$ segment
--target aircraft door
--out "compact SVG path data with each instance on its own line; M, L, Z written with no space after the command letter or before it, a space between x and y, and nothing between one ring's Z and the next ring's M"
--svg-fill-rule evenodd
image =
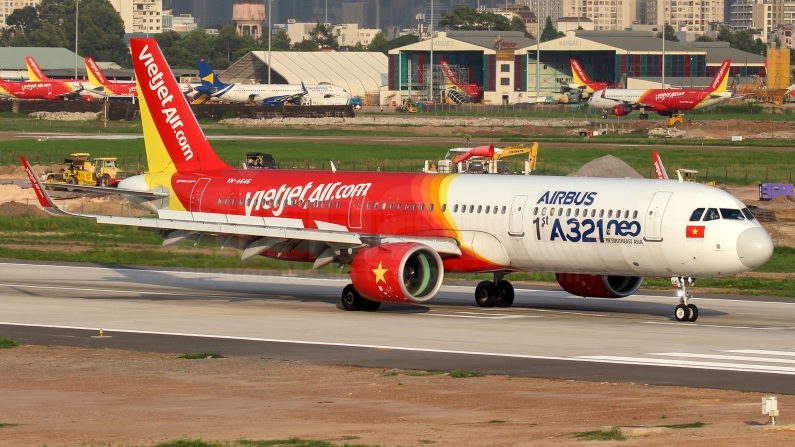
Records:
M516 237L520 237L524 236L523 225L523 215L525 206L528 196L516 196L515 197L512 203L509 218L509 235Z
M646 212L644 230L644 240L649 241L662 241L662 236L661 232L663 216L668 203L672 195L672 192L656 192L653 197Z
M211 179L209 178L200 178L196 183L193 188L191 193L190 208L190 212L202 212L201 203L204 192L209 183Z
M351 199L349 207L348 218L348 225L350 229L358 229L362 228L362 214L364 206L365 197L356 195L350 198Z

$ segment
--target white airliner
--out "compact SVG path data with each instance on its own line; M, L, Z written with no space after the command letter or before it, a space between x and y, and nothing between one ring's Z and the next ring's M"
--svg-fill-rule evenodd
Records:
M224 101L247 103L258 102L264 105L281 105L287 103L291 103L303 105L348 105L352 96L345 88L329 83L311 84L307 85L301 84L225 84L216 77L211 67L204 58L199 58L198 63L202 84L194 87L198 96L194 98L194 102L202 95L214 101L226 100Z
M347 310L376 310L382 302L424 303L439 291L445 272L492 273L494 280L481 282L475 289L475 302L482 307L508 307L514 302L514 288L504 277L514 272L554 272L563 289L578 296L620 298L635 294L646 276L669 277L681 288L674 316L678 321L696 321L698 308L688 301L695 278L723 276L749 271L768 261L774 249L768 233L739 199L720 189L696 183L667 180L492 175L235 169L216 156L173 77L161 75L169 69L154 39L131 39L133 65L136 76L149 170L146 174L129 177L112 190L155 214L156 218L89 216L100 223L133 226L162 234L165 245L187 239L239 248L243 260L258 256L314 263L315 269L332 263L350 267L351 284L342 290L342 307ZM52 212L67 214L56 207L24 159L22 159L41 205Z

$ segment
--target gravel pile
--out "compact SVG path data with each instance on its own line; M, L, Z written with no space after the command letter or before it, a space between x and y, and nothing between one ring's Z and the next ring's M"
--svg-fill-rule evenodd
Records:
M660 128L655 128L649 129L648 136L661 136L671 138L681 138L687 135L687 131L674 128L658 127Z
M446 126L467 127L489 127L493 126L508 127L532 126L541 127L560 127L589 126L591 122L579 120L553 119L516 119L482 118L436 118L416 116L385 116L381 117L361 116L353 118L280 118L266 119L232 118L222 120L218 123L236 126L292 126L315 125L369 125L392 126L421 126L442 127Z
M569 176L586 177L622 178L645 178L630 166L620 159L611 155L607 155L591 161L583 166L577 171Z
M66 121L89 121L98 119L99 113L101 112L55 112L39 111L30 113L30 116L43 120Z

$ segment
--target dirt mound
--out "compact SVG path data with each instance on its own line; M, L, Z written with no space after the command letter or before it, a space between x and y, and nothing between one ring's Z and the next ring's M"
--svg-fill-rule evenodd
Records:
M0 215L29 215L39 217L43 217L50 216L50 214L37 206L38 202L35 205L31 203L22 203L13 201L0 204Z
M620 159L611 155L606 155L590 162L581 167L578 171L569 175L580 177L594 177L617 178L645 178L630 166Z
M100 112L58 112L38 111L30 113L30 116L43 120L64 121L86 121L99 119L98 118Z
M28 179L24 169L21 165L6 165L4 166L0 166L0 179ZM43 172L58 172L67 166L59 164L55 164L53 165L32 165L33 172L40 176L41 176Z

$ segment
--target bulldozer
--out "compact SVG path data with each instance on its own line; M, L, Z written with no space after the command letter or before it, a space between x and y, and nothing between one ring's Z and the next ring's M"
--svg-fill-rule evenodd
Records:
M116 187L120 181L126 178L126 173L118 169L115 163L118 158L112 157L95 157L92 162L88 153L75 153L64 159L64 164L68 166L57 173L45 173L42 179L46 182L53 183L62 183L68 185L84 185L93 186Z

